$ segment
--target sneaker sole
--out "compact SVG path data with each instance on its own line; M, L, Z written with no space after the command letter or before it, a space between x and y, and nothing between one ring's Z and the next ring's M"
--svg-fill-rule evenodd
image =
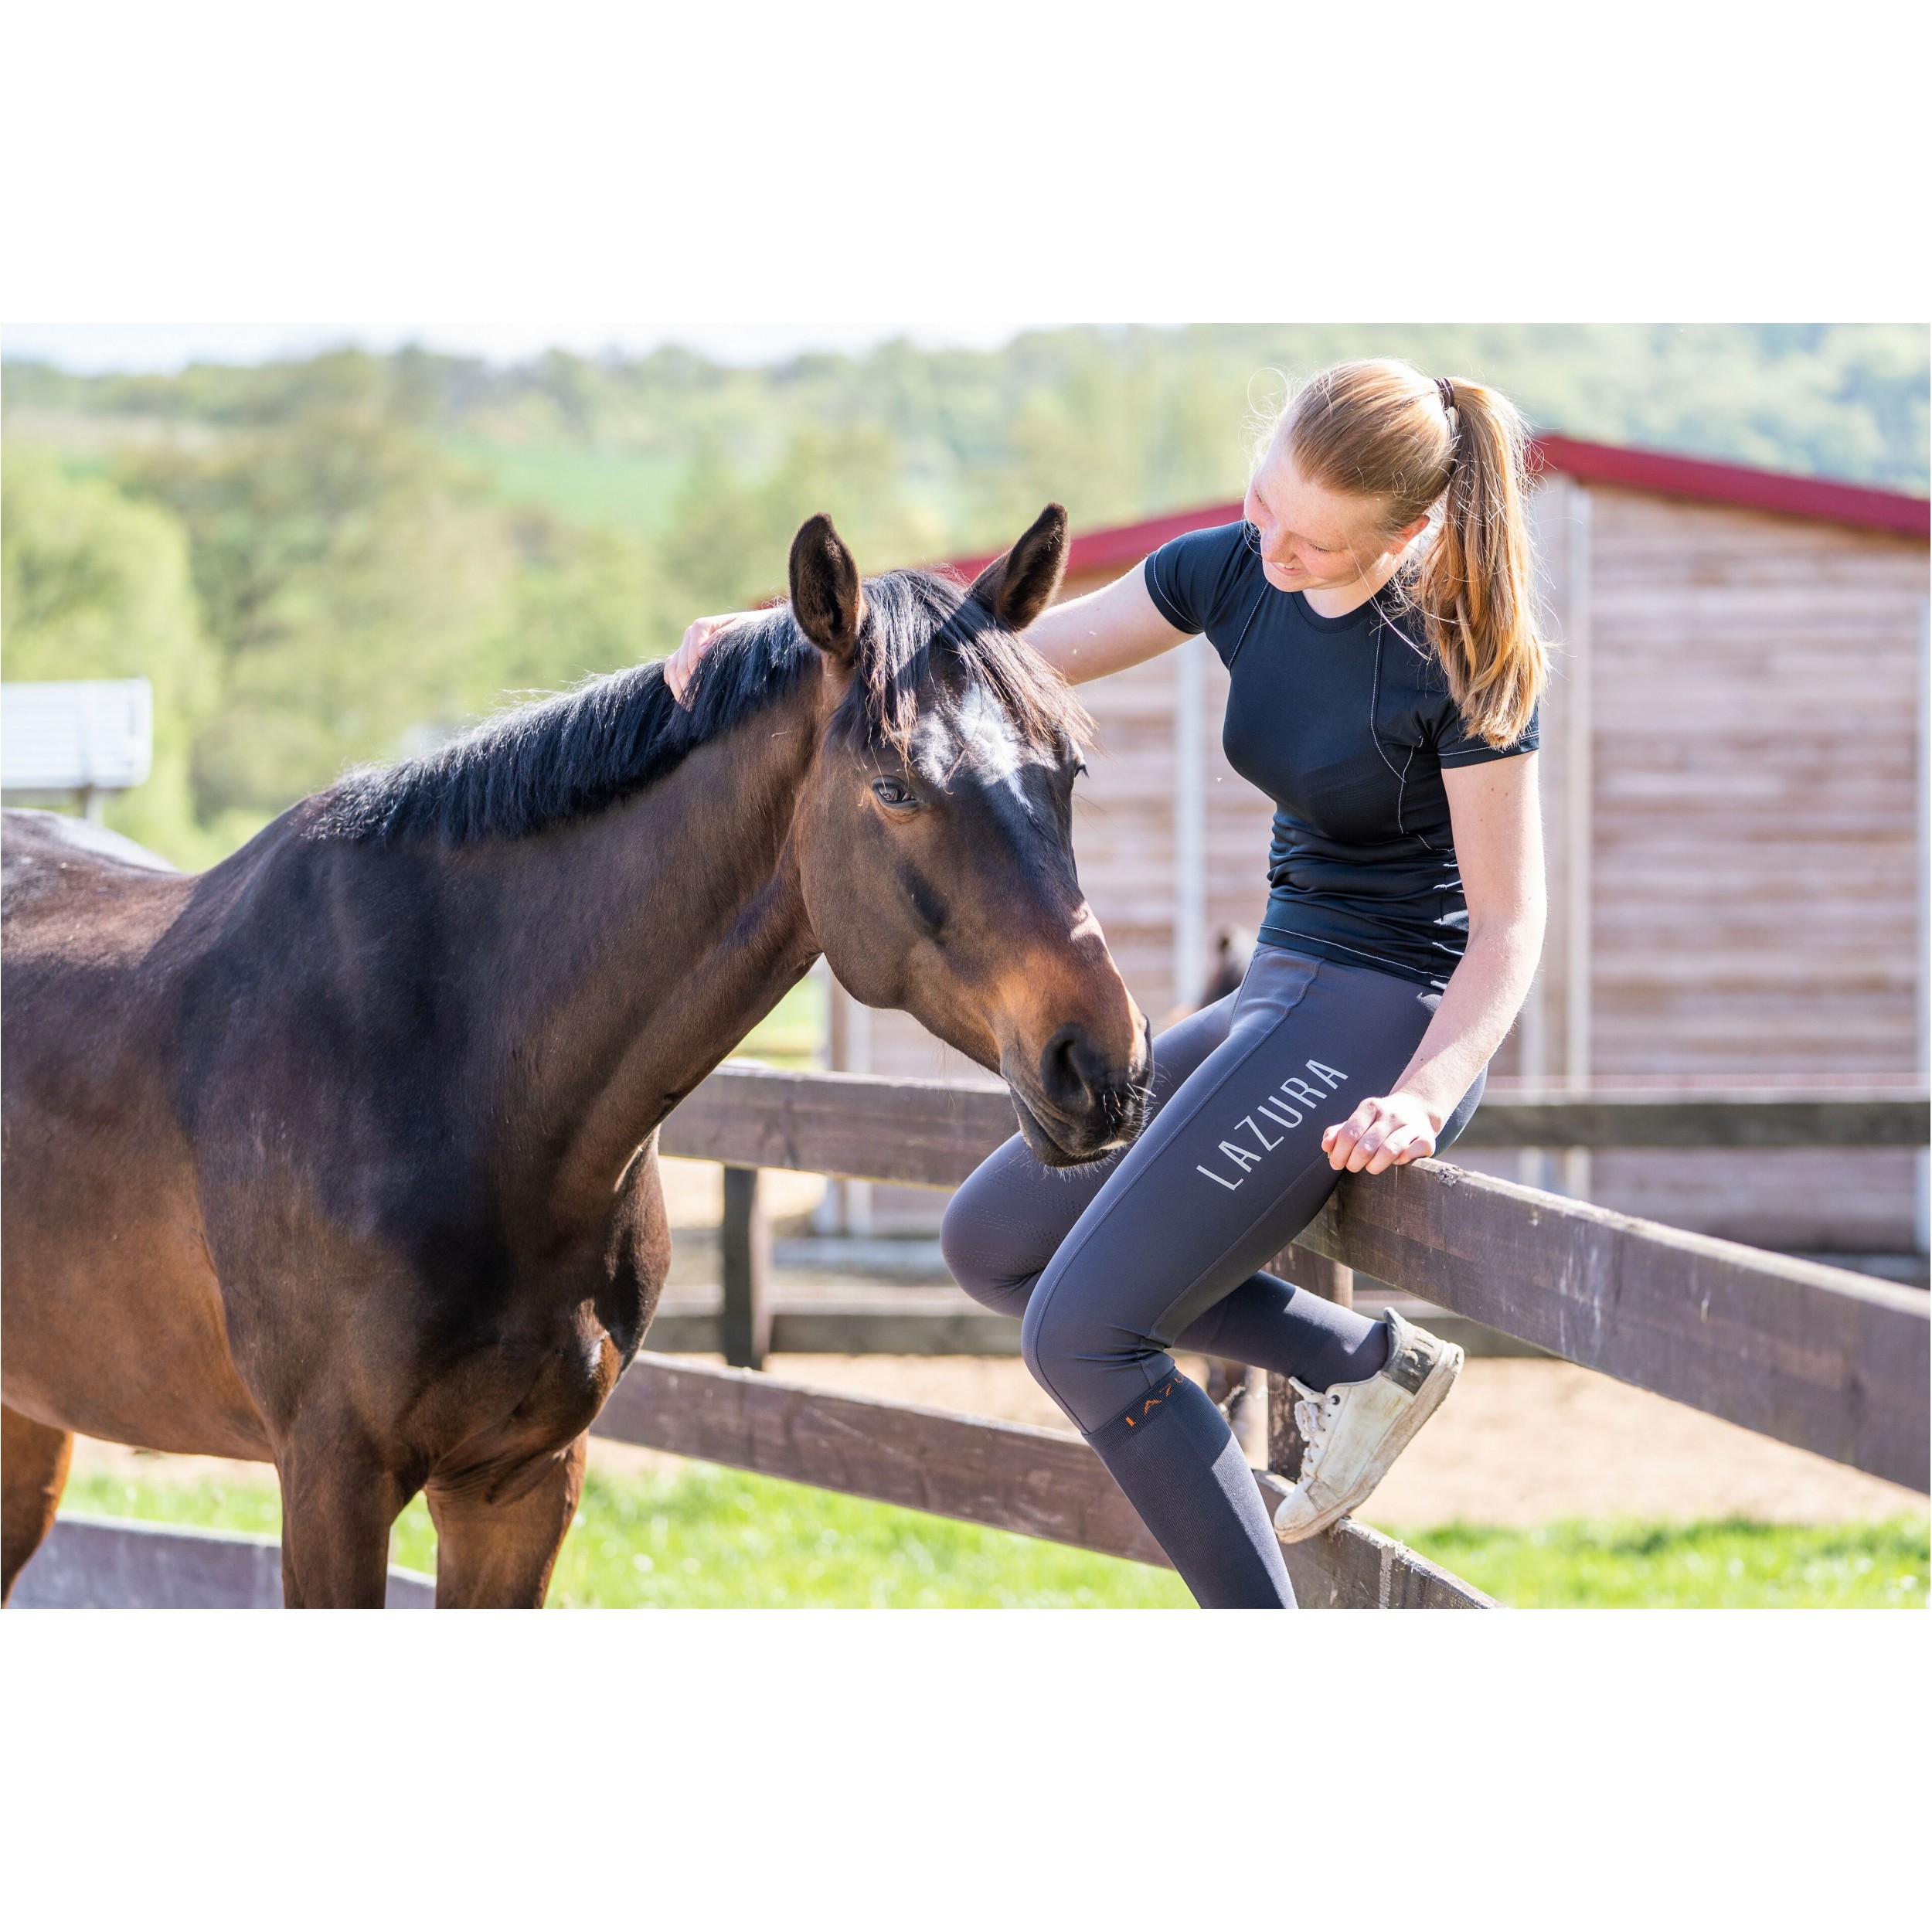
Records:
M1400 1454L1446 1399L1464 1363L1464 1351L1459 1344L1444 1343L1442 1354L1400 1420L1392 1428L1370 1468L1351 1491L1311 1519L1290 1529L1277 1528L1277 1539L1286 1544L1310 1539L1349 1514L1371 1495Z

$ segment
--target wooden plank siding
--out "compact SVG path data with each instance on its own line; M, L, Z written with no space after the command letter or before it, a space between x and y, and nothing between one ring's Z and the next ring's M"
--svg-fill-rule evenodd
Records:
M1918 648L1927 581L1927 546L1908 537L1600 485L1592 487L1590 594L1594 741L1592 1072L1599 1079L1642 1076L1846 1084L1913 1073L1917 1049ZM1820 1148L1751 1155L1729 1151L1602 1155L1593 1162L1591 1198L1613 1209L1714 1234L1799 1250L1902 1252L1913 1245L1912 1155Z
M1492 1076L1562 1081L1570 1074L1565 1023L1580 994L1587 1020L1580 1080L1857 1086L1914 1078L1917 1056L1918 659L1927 552L1920 537L1555 476L1536 493L1536 538L1546 612L1559 650L1545 718L1543 794L1553 917L1533 1010L1499 1051ZM1133 993L1158 1024L1199 988L1175 985L1175 655L1081 688L1097 728L1076 804L1075 840L1082 881ZM1815 1149L1603 1153L1573 1172L1601 1205L1729 1238L1803 1250L1903 1253L1913 1246L1914 1157L1907 1150ZM1206 923L1254 931L1264 908L1270 803L1229 767L1219 745L1227 675L1209 651L1202 668ZM874 1015L866 1070L921 1079L964 1079L975 1070L903 1014ZM1571 710L1587 700L1587 930L1571 935L1566 886L1576 847L1565 804ZM879 1189L879 1226L936 1226L942 1196ZM1470 1151L1471 1168L1515 1176L1525 1171L1515 1152ZM1113 563L1066 586L1076 596L1116 575Z
M1694 1074L1750 1070L1768 1077L1846 1079L1911 1070L1914 1036L1917 631L1926 590L1925 547L1905 539L1602 488L1593 493L1594 701L1597 747L1594 1032L1600 1073Z

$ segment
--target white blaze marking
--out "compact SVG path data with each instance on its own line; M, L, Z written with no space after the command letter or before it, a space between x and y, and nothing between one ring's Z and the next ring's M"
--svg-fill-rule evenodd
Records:
M915 762L927 781L943 788L962 762L968 763L977 777L1003 784L1030 817L1032 809L1019 780L1025 767L1049 762L1025 742L1011 718L982 686L969 685L955 709L929 713L916 744Z

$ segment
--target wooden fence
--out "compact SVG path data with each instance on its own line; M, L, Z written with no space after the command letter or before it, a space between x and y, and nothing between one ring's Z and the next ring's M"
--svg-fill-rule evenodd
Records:
M1374 1178L1351 1177L1301 1239L1306 1249L1552 1353L1801 1447L1923 1489L1927 1475L1927 1297L1923 1291L1646 1222L1429 1161ZM727 1066L715 1074L665 1123L662 1150L748 1171L767 1167L937 1185L956 1185L1013 1128L1009 1101L998 1088ZM1791 1145L1798 1135L1831 1131L1841 1144L1888 1144L1925 1133L1925 1099L1893 1094L1825 1101L1817 1097L1698 1096L1696 1145L1726 1133L1730 1145ZM1654 1097L1501 1103L1482 1138L1492 1146L1587 1132L1597 1145L1656 1144L1650 1137L1682 1131L1682 1117ZM750 1260L727 1276L727 1289L740 1304L763 1293L764 1278ZM756 1183L736 1183L740 1204Z
M1923 1291L1645 1222L1429 1161L1380 1176L1348 1178L1281 1265L1314 1291L1346 1300L1353 1270L1615 1378L1921 1492L1927 1491L1932 1298ZM1074 1435L813 1388L753 1371L644 1353L634 1362L593 1427L601 1436L1155 1563L1165 1562L1099 1462ZM760 1348L764 1255L756 1171L779 1167L861 1179L952 1186L1012 1131L1010 1103L997 1088L729 1066L713 1075L664 1124L662 1150L727 1167L726 1275L739 1284L727 1335L735 1349ZM1789 1145L1815 1134L1837 1145L1892 1145L1925 1134L1923 1096L1698 1096L1692 1139L1682 1103L1624 1096L1503 1101L1485 1107L1472 1145ZM1490 1607L1483 1594L1368 1527L1348 1521L1286 1553L1299 1600L1311 1607ZM156 1600L175 1561L152 1532L77 1523L61 1529L22 1580L54 1556L39 1591L88 1557L155 1573L111 1600ZM1300 1458L1285 1383L1270 1377L1269 1467L1254 1478L1270 1506L1294 1478ZM267 1590L265 1556L224 1549L213 1567L236 1570L255 1601ZM103 1600L77 1570L56 1600ZM420 1600L416 1580L397 1577L392 1599Z
M592 1427L600 1436L1169 1567L1101 1463L1076 1435L814 1388L757 1372L693 1363L648 1353L635 1359ZM1492 1607L1483 1594L1374 1530L1345 1519L1325 1534L1284 1552L1299 1602L1310 1607ZM1270 1514L1289 1486L1282 1475L1257 1470L1254 1476Z
M653 1333L663 1352L723 1353L734 1366L760 1367L767 1352L1016 1355L1019 1321L926 1287L876 1288L777 1301L770 1287L771 1244L764 1219L755 1167L726 1165L719 1250L723 1292L716 1304L661 1308ZM1893 1088L1833 1090L1512 1094L1487 1099L1458 1143L1458 1149L1526 1148L1735 1149L1923 1146L1932 1118L1925 1094ZM797 1134L862 1164L876 1165L911 1117L916 1142L904 1155L913 1171L950 1173L959 1147L969 1169L978 1135L1012 1131L1003 1090L988 1083L945 1134L965 1138L929 1145L931 1083L875 1079L864 1104L878 1130L872 1141L826 1142L824 1114L851 1105L854 1089L808 1097L790 1076L730 1066L723 1078L768 1078L761 1097L785 1108L787 1124L774 1131ZM709 1121L714 1090L706 1088L665 1125L664 1151L721 1145ZM1463 1315L1452 1315L1441 1330L1477 1352L1540 1355L1543 1348ZM886 1099L887 1089L911 1097L900 1102Z
M1932 1298L1920 1291L1677 1230L1431 1162L1343 1182L1284 1268L1317 1291L1346 1299L1353 1269L1569 1359L1788 1443L1926 1491ZM1100 1465L1076 1437L811 1389L738 1369L703 1368L647 1355L634 1364L595 1427L621 1439L1151 1561L1162 1560ZM716 1073L665 1124L662 1151L720 1162L743 1175L730 1199L746 1213L761 1167L933 1185L956 1185L1013 1128L1009 1101L995 1088L730 1067ZM1857 1097L1699 1095L1695 1120L1652 1096L1509 1100L1485 1109L1487 1145L1788 1145L1821 1134L1838 1145L1890 1145L1925 1134L1924 1097L1877 1093ZM1316 1606L1481 1607L1481 1594L1363 1526L1348 1522L1289 1553L1298 1595ZM1270 1388L1270 1470L1256 1473L1265 1493L1278 1495L1299 1464L1284 1386ZM757 1240L737 1240L741 1302L758 1292ZM755 1332L756 1313L740 1312L734 1332Z
M283 1603L281 1550L275 1537L64 1512L17 1579L9 1607L20 1609L126 1608L280 1608ZM387 1572L386 1608L429 1608L434 1605L434 1579L393 1566Z

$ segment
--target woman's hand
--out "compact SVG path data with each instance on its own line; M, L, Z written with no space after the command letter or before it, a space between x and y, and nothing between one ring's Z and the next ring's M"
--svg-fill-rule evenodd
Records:
M719 636L746 614L735 613L699 617L689 625L680 644L665 663L665 680L675 700L683 705L692 680L702 658Z
M1321 1142L1332 1168L1339 1172L1376 1173L1433 1155L1440 1125L1420 1098L1399 1090L1389 1096L1365 1100L1345 1121L1328 1128Z

